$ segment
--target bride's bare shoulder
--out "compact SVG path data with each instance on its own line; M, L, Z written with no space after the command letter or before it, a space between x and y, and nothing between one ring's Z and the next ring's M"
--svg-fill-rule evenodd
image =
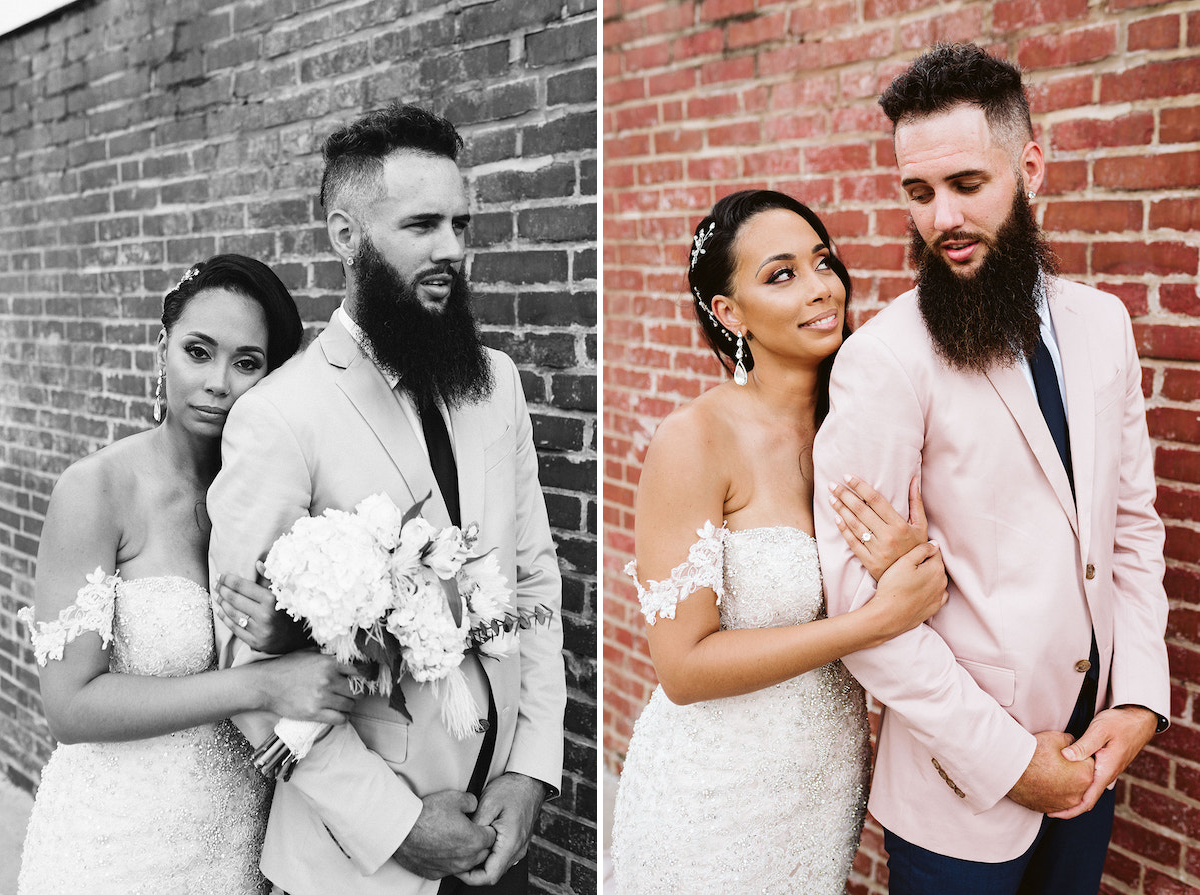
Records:
M61 474L52 492L52 500L61 504L65 502L77 509L82 505L96 505L96 509L117 510L122 506L137 485L139 472L147 469L148 431L121 439L75 461Z
M716 386L675 410L659 423L647 452L646 463L652 464L661 457L677 468L683 460L691 460L693 470L710 469L732 443L734 435L727 406L727 390L722 386Z

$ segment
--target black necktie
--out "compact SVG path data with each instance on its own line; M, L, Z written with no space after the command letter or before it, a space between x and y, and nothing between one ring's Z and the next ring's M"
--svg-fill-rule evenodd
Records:
M1038 402L1068 476L1073 496L1075 492L1068 428L1062 398L1052 360L1044 340L1039 337L1037 350L1030 362ZM1098 685L1099 665L1098 647L1093 628L1089 656L1089 663L1073 713L1066 727L1066 731L1078 739L1092 721Z
M448 432L443 418L437 406L432 401L418 409L432 469L447 508L452 524L461 527L461 518L456 463Z
M1066 416L1052 359L1044 341L1039 337L1037 349L1030 363L1037 398L1039 405L1066 471L1074 495L1073 468L1071 459L1069 435Z

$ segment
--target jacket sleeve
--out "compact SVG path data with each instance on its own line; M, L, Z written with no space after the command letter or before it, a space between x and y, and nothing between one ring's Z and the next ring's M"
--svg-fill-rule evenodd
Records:
M255 579L255 562L265 556L274 540L309 510L312 494L310 468L299 437L273 403L251 389L236 403L227 420L222 439L222 468L208 493L208 509L212 524L209 559L211 581L224 572ZM367 749L350 724L334 727L298 765L289 784L298 788L344 851L363 875L374 873L388 860L407 836L421 811L422 801L387 765L381 757ZM215 633L222 667L230 667L267 658L248 649L218 619ZM275 718L261 713L233 718L253 746L262 743L270 734Z
M831 380L831 411L818 432L814 448L815 489L814 514L827 604L830 616L857 609L874 596L875 582L845 544L833 521L835 515L827 499L826 485L852 473L871 483L903 515L907 515L907 488L912 476L921 471L926 419L923 397L891 348L869 331L856 333L840 349ZM1036 742L992 697L985 693L957 661L949 646L931 626L924 624L880 646L846 655L842 660L869 693L886 706L927 750L963 792L965 801L975 813L987 811L1008 794L1031 760ZM956 597L951 580L951 601Z
M1110 680L1112 705L1142 705L1165 719L1169 717L1170 688L1167 653L1164 638L1168 608L1164 586L1164 527L1154 507L1156 486L1141 383L1141 368L1135 349L1131 325L1122 306L1125 344L1126 371L1117 508L1113 549L1114 645Z
M516 367L507 356L502 356L503 371L512 377L515 448L515 507L516 599L519 606L530 610L541 605L553 613L547 626L538 626L520 638L521 678L519 712L513 744L506 770L521 773L546 783L556 795L561 785L566 687L563 654L562 583L538 474L538 457L534 445L531 420Z

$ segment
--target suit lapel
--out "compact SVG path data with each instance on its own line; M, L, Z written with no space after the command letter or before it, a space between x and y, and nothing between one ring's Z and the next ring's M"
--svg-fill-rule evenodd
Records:
M1051 280L1050 309L1063 367L1064 383L1079 525L1078 533L1083 555L1087 557L1090 537L1092 486L1095 462L1095 386L1086 325L1083 317L1084 309L1078 308L1062 291L1057 281Z
M449 517L421 441L423 435L415 431L397 403L396 397L375 364L365 356L353 338L335 316L319 339L328 362L341 371L336 378L337 385L366 422L391 460L408 493L407 501L409 505L430 494L422 514L433 526L449 525Z
M484 431L483 422L489 406L484 402L449 411L451 431L452 429L457 471L461 517L464 528L472 522L479 522L483 519L484 503Z
M1053 489L1077 536L1079 535L1076 508L1067 474L1034 394L1019 365L1013 364L988 371L987 377L1014 419Z

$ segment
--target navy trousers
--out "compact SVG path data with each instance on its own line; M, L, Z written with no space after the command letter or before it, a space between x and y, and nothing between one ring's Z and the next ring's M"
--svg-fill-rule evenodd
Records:
M888 853L889 895L1073 895L1094 895L1098 892L1112 828L1115 803L1115 792L1107 789L1092 810L1078 817L1066 820L1044 817L1037 837L1028 850L1016 859L1000 863L975 862L947 857L915 846L885 828L885 847ZM1090 667L1085 677L1066 731L1078 740L1092 720L1098 681L1099 657L1094 634L1090 651Z
M884 844L888 853L889 895L1094 895L1098 892L1112 827L1116 792L1107 789L1091 811L1070 820L1044 818L1037 838L1024 854L1010 861L999 863L976 862L947 857L916 846L885 829Z

